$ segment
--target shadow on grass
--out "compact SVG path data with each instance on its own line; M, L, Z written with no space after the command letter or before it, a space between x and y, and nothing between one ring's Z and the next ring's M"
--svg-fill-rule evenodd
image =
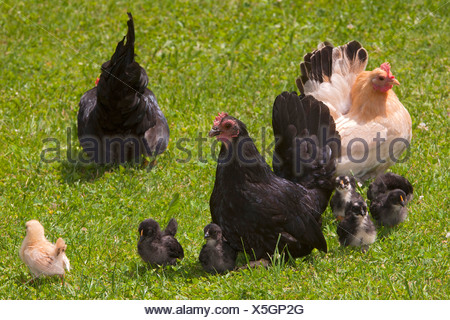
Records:
M181 277L189 279L195 278L206 277L211 274L204 271L201 266L199 262L195 262L187 261L186 262L180 261L177 265L173 266L160 266L147 264L143 262L136 269L132 270L125 271L125 275L130 278L135 278L142 275L147 274L160 274L168 280L174 280L177 278Z
M389 237L392 233L396 231L397 228L395 227L377 226L377 238L381 240L382 240Z
M35 289L39 289L41 286L50 284L51 285L60 285L62 286L61 278L58 276L42 276L38 278L36 278L32 275L29 273L21 273L21 274L16 276L16 277L11 278L10 281L13 281L19 285L27 287L31 287Z
M110 172L118 170L121 171L128 168L140 169L149 171L155 166L155 161L149 162L144 160L139 163L128 162L123 164L106 164L86 163L78 160L74 161L62 160L59 164L60 174L63 182L71 185L77 182L93 182L99 178L101 178L106 172Z
M138 273L140 277L145 274L161 274L168 280L175 280L175 278L183 277L187 279L206 277L218 277L235 274L249 270L251 272L259 268L272 269L281 267L283 268L289 266L295 266L295 259L286 258L286 261L279 258L271 261L268 266L261 265L250 267L247 264L246 259L243 253L240 253L236 262L236 267L234 270L222 273L215 274L206 272L202 267L199 261L185 261L178 262L178 264L174 266L155 266L143 263L133 270L124 272L130 278L136 278Z
M60 161L60 172L63 183L72 184L76 182L93 182L97 179L103 176L105 172L109 171L113 168L104 166L99 166L95 164L90 164L88 165L77 162L73 163L68 161Z
M258 264L255 266L247 266L250 261L246 255L242 252L240 252L236 261L236 267L234 270L222 273L216 274L209 273L204 270L198 260L193 261L189 260L180 261L174 266L160 266L147 264L144 262L140 262L138 266L133 265L127 270L122 272L124 276L131 279L148 276L158 275L169 281L177 282L179 278L192 279L196 279L200 278L232 276L234 274L243 274L241 273L251 274L261 268L262 268L271 273L279 273L285 268L295 268L298 263L303 263L314 264L314 258L309 255L304 257L294 259L288 254L283 253L275 257L267 258L268 265Z

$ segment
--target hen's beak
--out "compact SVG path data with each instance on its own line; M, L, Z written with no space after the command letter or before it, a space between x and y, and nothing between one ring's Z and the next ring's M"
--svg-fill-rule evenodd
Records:
M208 239L210 237L209 232L205 232L204 237L206 239Z
M343 188L344 186L344 181L342 180L341 179L340 184Z
M213 137L219 135L221 133L220 129L216 126L214 126L209 132L209 137Z
M394 85L400 85L399 81L397 79L393 78L389 79L389 82Z

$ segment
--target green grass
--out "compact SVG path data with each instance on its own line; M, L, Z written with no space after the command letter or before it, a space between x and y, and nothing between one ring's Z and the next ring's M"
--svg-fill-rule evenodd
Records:
M450 264L447 234L450 230L449 219L449 59L449 4L444 1L391 1L386 4L376 1L349 2L309 1L116 1L113 5L104 1L62 1L57 4L5 0L0 2L1 48L0 102L0 298L5 299L448 299L450 295ZM328 40L337 45L358 39L369 52L369 69L389 60L394 74L401 84L395 91L412 116L413 138L409 160L393 166L392 171L407 176L415 187L415 198L410 207L409 219L399 227L379 238L366 254L353 249L339 247L335 223L328 208L324 215L324 232L329 248L328 255L315 251L307 258L265 269L243 270L217 276L207 275L198 263L198 255L203 242L202 228L210 221L209 198L213 185L216 165L210 150L211 140L203 142L203 153L199 155L197 138L199 131L204 137L218 111L226 111L244 121L261 150L262 128L266 129L267 146L272 139L271 110L275 97L284 90L294 90L300 59L321 41ZM93 86L102 62L110 58L117 42L126 34L126 10L132 11L135 20L137 61L148 71L150 83L169 122L171 133L170 149L159 157L157 166L151 171L135 167L107 168L69 163L67 133L75 155L80 151L75 128L80 95ZM17 254L25 233L25 221L39 219L51 241L63 236L68 246L67 253L74 269L66 276L67 285L62 287L58 278L46 278L30 284L31 275ZM145 266L136 253L138 223L149 216L165 225L172 216L180 222L178 238L185 250L185 259L175 267L152 269ZM60 161L47 163L41 160L42 150L56 145L46 142L49 137L60 140ZM177 161L189 155L176 145L183 138L188 139L181 144L190 154L190 161ZM418 125L424 122L427 130Z

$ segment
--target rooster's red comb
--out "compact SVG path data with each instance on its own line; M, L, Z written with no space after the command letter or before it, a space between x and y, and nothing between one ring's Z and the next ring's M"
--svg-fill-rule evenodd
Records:
M390 69L390 64L387 62L384 63L380 65L380 69L381 69L387 73L387 77L391 79L392 79L396 78L391 74Z
M228 116L229 115L225 112L221 112L223 113L218 113L218 116L216 116L213 124L215 125L213 126L218 126L221 122L224 117Z

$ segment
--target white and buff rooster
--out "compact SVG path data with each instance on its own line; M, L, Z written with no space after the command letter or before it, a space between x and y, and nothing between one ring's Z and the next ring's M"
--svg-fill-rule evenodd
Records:
M336 128L341 137L341 157L337 160L336 176L353 174L358 180L363 181L374 177L384 172L397 161L409 145L412 135L412 128L411 117L392 89L393 85L400 85L396 78L392 75L389 63L383 63L380 67L370 71L364 71L368 60L368 53L358 41L352 41L343 46L335 47L326 42L321 44L318 49L304 56L304 60L300 65L301 74L296 83L302 94L311 95L328 106L336 124Z
M26 235L23 241L20 251L20 257L29 268L32 273L37 277L43 275L47 276L58 275L63 279L65 274L65 269L70 270L70 263L65 253L67 246L62 238L58 238L55 245L46 239L43 226L36 220L31 220L26 223Z

